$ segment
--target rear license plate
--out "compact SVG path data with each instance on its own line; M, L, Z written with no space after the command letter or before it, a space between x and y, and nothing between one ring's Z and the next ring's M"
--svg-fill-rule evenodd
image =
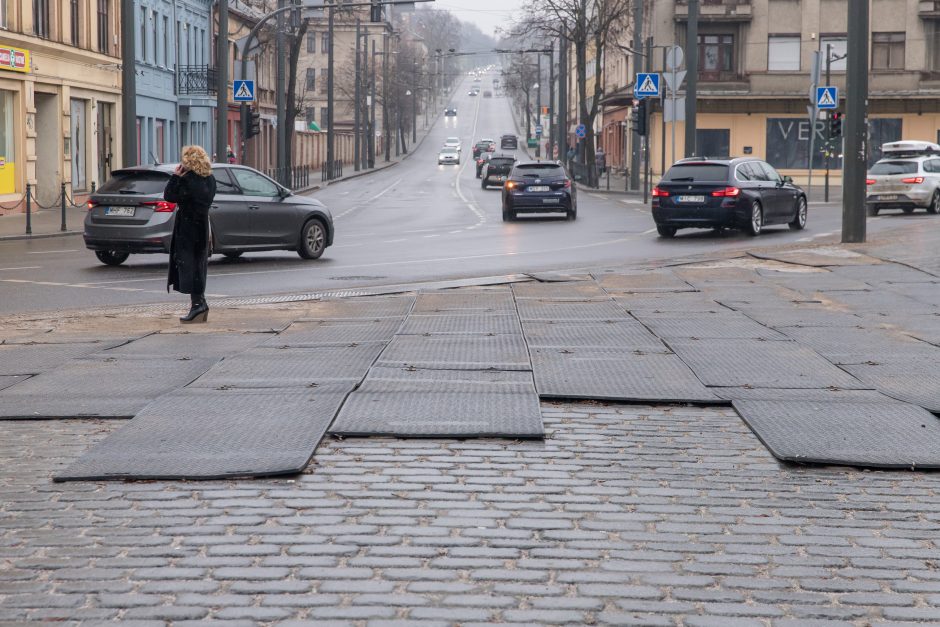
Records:
M531 186L526 189L531 192L545 192L549 191L550 188L547 186Z
M543 204L558 204L561 200L557 198L544 198L543 200Z
M135 207L107 207L105 210L105 215L111 216L115 216L132 217L135 215Z
M497 176L496 179L498 181L502 181L504 180L504 176Z
M883 194L879 196L879 200L896 200L898 199L898 195L896 194Z
M678 202L693 203L702 203L705 201L705 197L702 195L681 195L676 197Z

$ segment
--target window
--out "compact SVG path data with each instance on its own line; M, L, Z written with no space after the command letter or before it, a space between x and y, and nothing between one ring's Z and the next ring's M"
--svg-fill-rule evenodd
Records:
M898 32L894 33L872 33L872 70L899 69L904 69L905 43L905 32Z
M314 68L307 68L306 73L306 83L305 87L306 91L315 91L316 76L316 72Z
M770 71L799 71L800 67L800 35L775 35L768 38L768 65L767 69Z
M329 107L320 107L320 126L325 130L328 122L329 114Z
M759 162L754 165L758 167L764 172L767 181L777 183L783 180L779 174L773 167L766 163L763 162Z
M820 38L821 49L823 53L822 58L822 69L825 70L825 51L829 45L830 55L830 70L834 72L845 72L847 65L846 59L847 45L847 38L843 35L836 35L834 36L824 36Z
M241 190L237 187L231 177L231 171L229 168L221 167L214 167L212 172L216 181L217 189L217 194L241 194Z
M305 121L308 128L311 123L316 121L315 119L316 111L315 107L305 107Z
M154 155L153 155L157 162L161 163L165 162L165 121L161 120L155 120L155 146Z
M275 197L279 196L278 189L274 183L262 175L251 170L239 168L230 169L245 195L269 197Z
M701 34L699 38L700 77L704 80L720 80L726 75L734 71L734 35Z
M321 53L328 53L329 49L329 45L330 39L328 32L323 32L321 40Z
M97 0L97 37L98 51L104 53L109 52L109 44L108 40L109 34L109 0Z
M869 120L868 128L869 146L868 164L870 168L882 156L881 148L883 144L900 140L902 133L902 118L873 118Z
M937 21L925 22L925 31L927 35L927 70L935 72L940 71L940 22Z
M312 32L307 34L307 53L316 53L316 33Z
M7 15L8 11L7 6L7 0L0 0L0 27L6 28L8 27L7 20Z
M49 0L33 0L33 10L34 34L43 38L50 38L50 7Z
M925 172L934 173L940 173L940 159L931 159L924 162L923 166Z
M169 17L164 15L163 20L162 46L163 44L163 66L169 68L171 56L170 53L170 32Z
M665 181L700 182L704 181L721 182L726 182L728 178L728 166L720 164L709 164L683 164L675 165L668 170L664 178Z
M156 65L161 57L158 49L160 40L158 30L159 21L156 16L156 12L152 10L150 12L150 20L152 23L152 47L150 51L150 59L153 64Z
M70 25L71 45L77 47L79 46L80 34L79 7L78 0L70 0Z
M139 14L140 14L139 35L137 45L138 46L139 60L144 61L146 60L147 41L147 31L146 27L147 23L147 14L148 12L146 7L141 7Z
M730 156L730 129L696 129L696 154L713 158Z

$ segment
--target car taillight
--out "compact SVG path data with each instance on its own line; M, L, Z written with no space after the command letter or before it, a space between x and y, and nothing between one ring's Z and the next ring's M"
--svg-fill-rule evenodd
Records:
M726 187L726 188L714 191L710 194L714 197L736 197L740 195L740 189L735 187Z
M652 191L652 197L668 197L671 195L668 191L658 187L654 187Z
M151 201L140 203L144 206L150 206L154 207L154 212L173 212L177 204L163 200L160 201Z
M504 186L508 189L512 189L517 187L517 183L513 181L507 181Z
M86 202L87 210L91 211L94 207L98 205L98 203L90 200Z
M876 183L876 180L874 179L866 179L866 185L872 185Z
M901 180L902 183L909 184L918 184L923 183L925 177L908 177L910 178L905 178Z

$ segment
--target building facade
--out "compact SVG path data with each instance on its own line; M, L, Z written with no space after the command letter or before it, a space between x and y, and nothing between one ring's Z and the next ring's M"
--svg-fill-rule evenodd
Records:
M120 17L118 0L0 0L0 168L0 205L18 211L24 210L23 198L27 183L32 187L35 199L43 206L55 205L64 183L70 199L105 180L110 170L121 165L120 109Z

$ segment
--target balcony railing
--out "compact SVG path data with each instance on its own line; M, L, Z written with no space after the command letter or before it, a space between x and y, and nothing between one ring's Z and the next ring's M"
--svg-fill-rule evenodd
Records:
M699 15L701 20L750 20L752 15L752 0L701 0L699 8ZM684 20L688 18L688 0L676 0L676 19Z
M207 65L183 65L176 67L177 79L177 95L207 96L214 96L217 92L216 86L217 80L216 68L212 68Z

